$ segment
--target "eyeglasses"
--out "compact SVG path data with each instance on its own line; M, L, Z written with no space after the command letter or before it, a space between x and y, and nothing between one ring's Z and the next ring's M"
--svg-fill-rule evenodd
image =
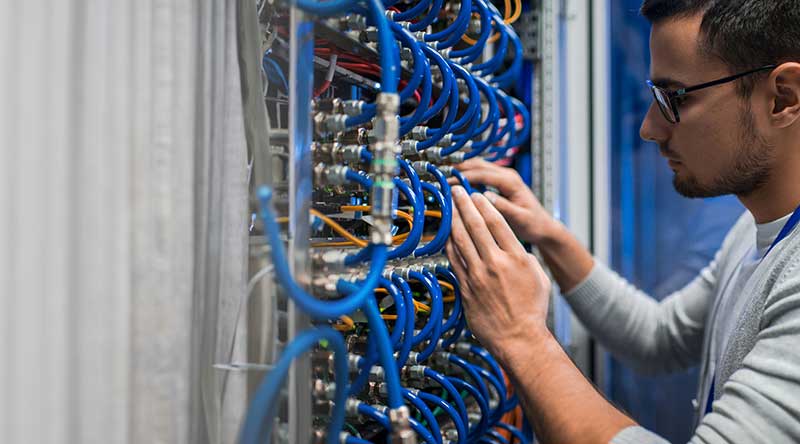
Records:
M727 77L693 86L680 89L673 91L655 85L651 80L647 80L647 85L649 86L662 114L670 123L675 124L680 122L680 116L678 110L678 99L692 92L711 87L720 85L734 81L743 77L763 71L775 69L778 65L768 65L759 68Z

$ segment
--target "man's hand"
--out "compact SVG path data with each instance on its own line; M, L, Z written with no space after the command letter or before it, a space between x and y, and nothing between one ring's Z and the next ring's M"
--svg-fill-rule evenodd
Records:
M571 290L588 276L594 265L594 261L588 250L567 230L565 226L551 216L543 207L516 171L493 164L482 159L474 158L460 164L458 168L468 181L496 188L503 196L488 192L484 194L494 206L505 218L508 223L522 240L532 243L538 248L553 277L563 292Z
M516 171L510 168L505 168L489 162L480 158L473 158L457 166L457 168L471 184L479 184L495 188L500 192L500 196L494 193L488 192L484 194L503 215L520 238L535 245L551 234L560 224L546 211Z
M501 214L483 195L477 193L469 196L462 187L456 185L453 189L454 204L451 238L447 246L447 254L461 286L464 307L470 330L490 352L500 358L507 354L507 347L519 340L525 340L537 332L546 332L546 320L551 283L536 258L526 252Z
M482 194L468 195L462 187L456 185L453 189L454 208L451 237L447 245L447 254L460 283L465 314L471 331L498 360L511 380L529 419L533 421L538 440L549 443L607 443L623 429L636 424L604 400L573 364L545 325L550 289L550 282L536 259L525 251L502 216Z

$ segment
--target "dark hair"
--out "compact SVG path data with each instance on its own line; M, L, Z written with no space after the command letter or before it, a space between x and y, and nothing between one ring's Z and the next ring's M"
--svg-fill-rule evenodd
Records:
M641 9L641 14L653 24L669 19L687 18L699 14L703 14L701 29L703 41L700 49L728 64L733 74L762 66L790 61L800 61L800 0L644 0ZM747 98L752 92L757 75L739 80L739 93Z

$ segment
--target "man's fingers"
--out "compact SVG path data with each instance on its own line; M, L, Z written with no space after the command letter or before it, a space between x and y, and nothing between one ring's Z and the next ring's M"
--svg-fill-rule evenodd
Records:
M491 168L485 168L462 171L463 176L472 184L479 184L493 187L499 190L501 194L510 195L514 193L519 183L516 179L512 170L496 167Z
M492 192L488 191L483 194L492 205L507 219L514 219L520 216L519 212L524 211L519 206L513 203L504 197Z
M452 214L451 233L451 241L457 249L467 268L478 267L481 265L481 260L475 245L462 220L458 208L454 205ZM465 194L464 190L454 186L453 191L460 189ZM457 194L457 191L452 194Z
M473 201L462 187L453 187L453 199L458 211L453 211L458 213L458 218L463 222L475 248L480 256L484 260L488 259L493 253L497 247L495 240L488 228L481 213L476 207ZM457 241L457 245L461 250L461 243ZM470 258L465 258L469 262Z
M477 193L471 196L472 199L483 218L485 223L494 239L501 249L509 253L524 253L525 251L512 230L502 215L486 197Z

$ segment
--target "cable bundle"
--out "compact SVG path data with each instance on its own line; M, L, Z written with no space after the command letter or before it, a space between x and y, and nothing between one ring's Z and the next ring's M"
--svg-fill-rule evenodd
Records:
M339 35L315 38L315 56L327 63L321 66L308 126L314 126L315 195L311 217L315 286L307 292L291 275L273 208L271 188L258 187L259 214L269 245L276 278L288 297L318 325L291 341L255 393L242 428L241 441L247 444L271 440L281 385L293 359L306 352L331 353L332 367L315 376L315 402L331 405L331 416L313 421L328 444L400 442L505 444L528 442L521 431L522 411L503 371L486 351L475 344L466 327L458 282L442 252L449 235L453 208L449 179L473 193L472 187L453 165L478 155L491 160L503 159L527 142L531 120L526 106L507 91L521 76L522 45L511 25L521 15L522 2L505 0L503 14L488 0L425 0L406 2L368 0L294 0L292 5L319 17L319 27ZM267 79L278 79L288 94L288 87L280 65L269 56L262 59ZM484 59L485 45L493 45L494 53ZM314 75L307 67L297 67L301 75ZM286 34L279 24L275 30L279 37Z

